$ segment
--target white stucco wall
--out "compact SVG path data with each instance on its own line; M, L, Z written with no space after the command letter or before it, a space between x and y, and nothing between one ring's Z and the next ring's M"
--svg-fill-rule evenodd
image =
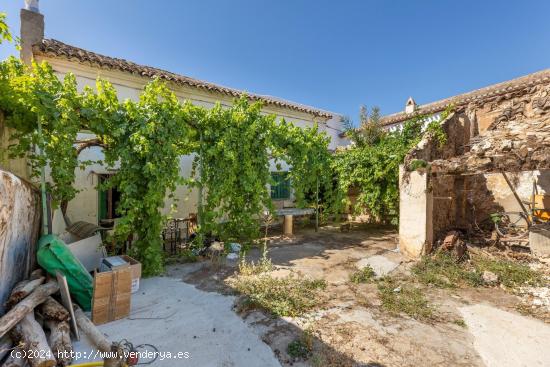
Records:
M75 74L79 90L81 90L86 86L95 86L96 78L100 76L110 81L116 89L120 100L128 99L137 100L142 89L149 79L116 71L103 70L79 63L63 60L44 58L39 58L39 61L47 60L61 78L68 72ZM96 188L99 179L97 174L110 173L105 167L98 164L94 164L76 172L75 187L80 191L68 205L67 214L72 222L81 220L97 224L98 216L98 194ZM284 119L300 127L312 127L317 121L319 130L326 132L331 139L329 149L334 149L338 146L344 145L348 142L338 136L342 129L339 115L328 121L316 118L312 115L289 109L271 106L266 106L264 113L277 115L278 119ZM172 89L180 101L188 100L197 105L212 107L217 101L228 106L232 103L232 98L224 95L200 91L195 88L172 85ZM185 217L191 212L196 212L198 197L197 191L184 186L179 186L174 194L178 197L177 210L172 216L177 217ZM84 150L80 156L80 160L101 160L103 156L101 148L93 147ZM192 156L182 156L180 162L180 174L184 177L190 177L193 158ZM169 214L172 202L167 199L164 214ZM93 135L81 133L79 138L89 138ZM289 168L283 163L283 171ZM271 169L276 170L273 163Z

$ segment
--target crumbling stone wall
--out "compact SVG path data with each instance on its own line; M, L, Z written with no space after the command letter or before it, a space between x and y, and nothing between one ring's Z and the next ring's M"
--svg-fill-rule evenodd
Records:
M523 121L533 119L542 119L550 113L550 81L542 82L542 80L533 80L524 86L508 92L505 89L502 93L489 98L478 98L467 107L466 110L475 113L480 132L497 129L502 122L513 121Z
M509 176L515 189L522 200L529 202L535 178L539 194L550 194L550 82L546 79L530 81L520 88L516 87L486 96L482 95L472 99L471 103L458 106L442 125L447 135L447 143L441 148L432 136L427 136L406 156L405 165L410 169L412 160L419 159L429 163L426 169L429 186L424 198L433 203L425 205L429 219L423 222L430 227L409 230L408 237L412 237L412 233L417 233L427 238L431 236L424 231L429 232L434 240L443 237L448 230L459 229L466 231L475 231L485 226L491 226L490 215L499 211L520 212L521 208L501 173L502 170ZM404 211L400 219L412 225L415 215L424 216L424 212L416 214L409 211ZM405 201L401 200L401 207L407 206L407 196L401 187ZM406 245L408 241L401 241L400 233L400 244ZM407 214L411 220L407 221Z

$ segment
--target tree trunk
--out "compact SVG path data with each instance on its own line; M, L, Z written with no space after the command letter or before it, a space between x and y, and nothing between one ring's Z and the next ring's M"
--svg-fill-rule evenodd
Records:
M9 354L4 363L1 367L28 367L29 365L26 359L24 357L23 359L24 352L18 347L17 347L13 349L13 352Z
M71 364L72 360L72 355L73 349L70 336L70 327L67 321L46 320L45 325L50 330L50 334L48 338L48 342L57 360L57 366L67 366Z
M39 306L40 311L44 319L51 320L64 321L68 320L70 316L69 311L64 308L60 303L50 296L46 299L44 303Z
M42 276L32 280L24 280L16 284L11 293L11 294L6 303L6 308L9 309L19 302L31 293L40 285L45 281L45 277Z
M27 360L32 367L52 367L56 365L56 360L53 353L48 344L44 331L36 321L34 317L34 313L28 313L16 326L12 334L23 344L22 348L25 353L27 353Z
M0 319L0 337L4 336L9 331L30 312L33 312L35 307L45 301L47 297L59 290L59 285L55 281L51 281L46 284L42 285L37 288L28 296L15 306L3 316Z

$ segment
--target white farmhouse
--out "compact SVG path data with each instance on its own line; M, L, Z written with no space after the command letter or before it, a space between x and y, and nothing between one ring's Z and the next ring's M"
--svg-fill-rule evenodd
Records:
M219 102L223 105L230 105L234 99L242 95L242 91L199 80L151 67L141 65L122 59L102 55L60 42L56 40L44 38L44 16L39 13L37 7L21 10L21 55L23 60L28 63L34 58L37 62L47 61L61 78L65 73L73 73L76 77L80 90L86 86L95 86L95 81L99 77L109 80L115 87L121 100L128 98L136 100L145 84L155 77L159 77L165 81L181 101L187 100L197 105L209 107ZM76 172L75 187L81 191L68 205L67 216L72 221L84 221L97 224L103 219L112 219L115 215L118 194L115 189L105 193L97 190L98 183L113 173L103 166L96 164ZM342 126L340 116L327 111L269 96L246 93L253 100L262 100L265 114L274 114L301 127L310 127L317 123L319 130L327 133L331 137L330 150L347 143L341 136ZM197 212L197 194L182 186L177 188L176 196L179 200L175 217L184 217ZM274 173L274 178L280 180L279 187L272 190L272 197L277 200L277 207L291 204L291 191L284 179L284 174ZM102 158L101 148L95 147L84 150L79 159L86 160L97 160ZM181 175L187 177L191 174L192 156L182 156L180 163ZM79 138L88 138L92 136L83 131ZM167 214L171 203L167 200L165 210Z

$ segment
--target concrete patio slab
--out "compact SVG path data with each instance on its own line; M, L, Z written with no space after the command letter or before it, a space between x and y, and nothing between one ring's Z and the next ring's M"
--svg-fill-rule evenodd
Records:
M362 269L369 266L373 269L377 277L381 277L389 274L399 266L399 262L395 262L390 260L386 257L382 255L376 255L360 260L356 263L357 268Z
M520 367L550 366L550 349L547 344L550 339L550 326L540 321L483 304L470 305L460 309L469 331L474 335L474 346L487 367L513 366Z
M235 367L250 366L281 367L269 346L262 342L260 338L232 309L234 298L200 290L177 279L166 277L155 277L142 280L139 292L132 296L132 308L130 317L99 326L100 330L112 341L127 339L135 345L146 343L153 344L166 357L168 352L173 356L187 352L189 357L159 359L152 365L157 366ZM75 350L90 352L89 344L84 340L75 344ZM81 362L89 361L94 359L81 358Z

